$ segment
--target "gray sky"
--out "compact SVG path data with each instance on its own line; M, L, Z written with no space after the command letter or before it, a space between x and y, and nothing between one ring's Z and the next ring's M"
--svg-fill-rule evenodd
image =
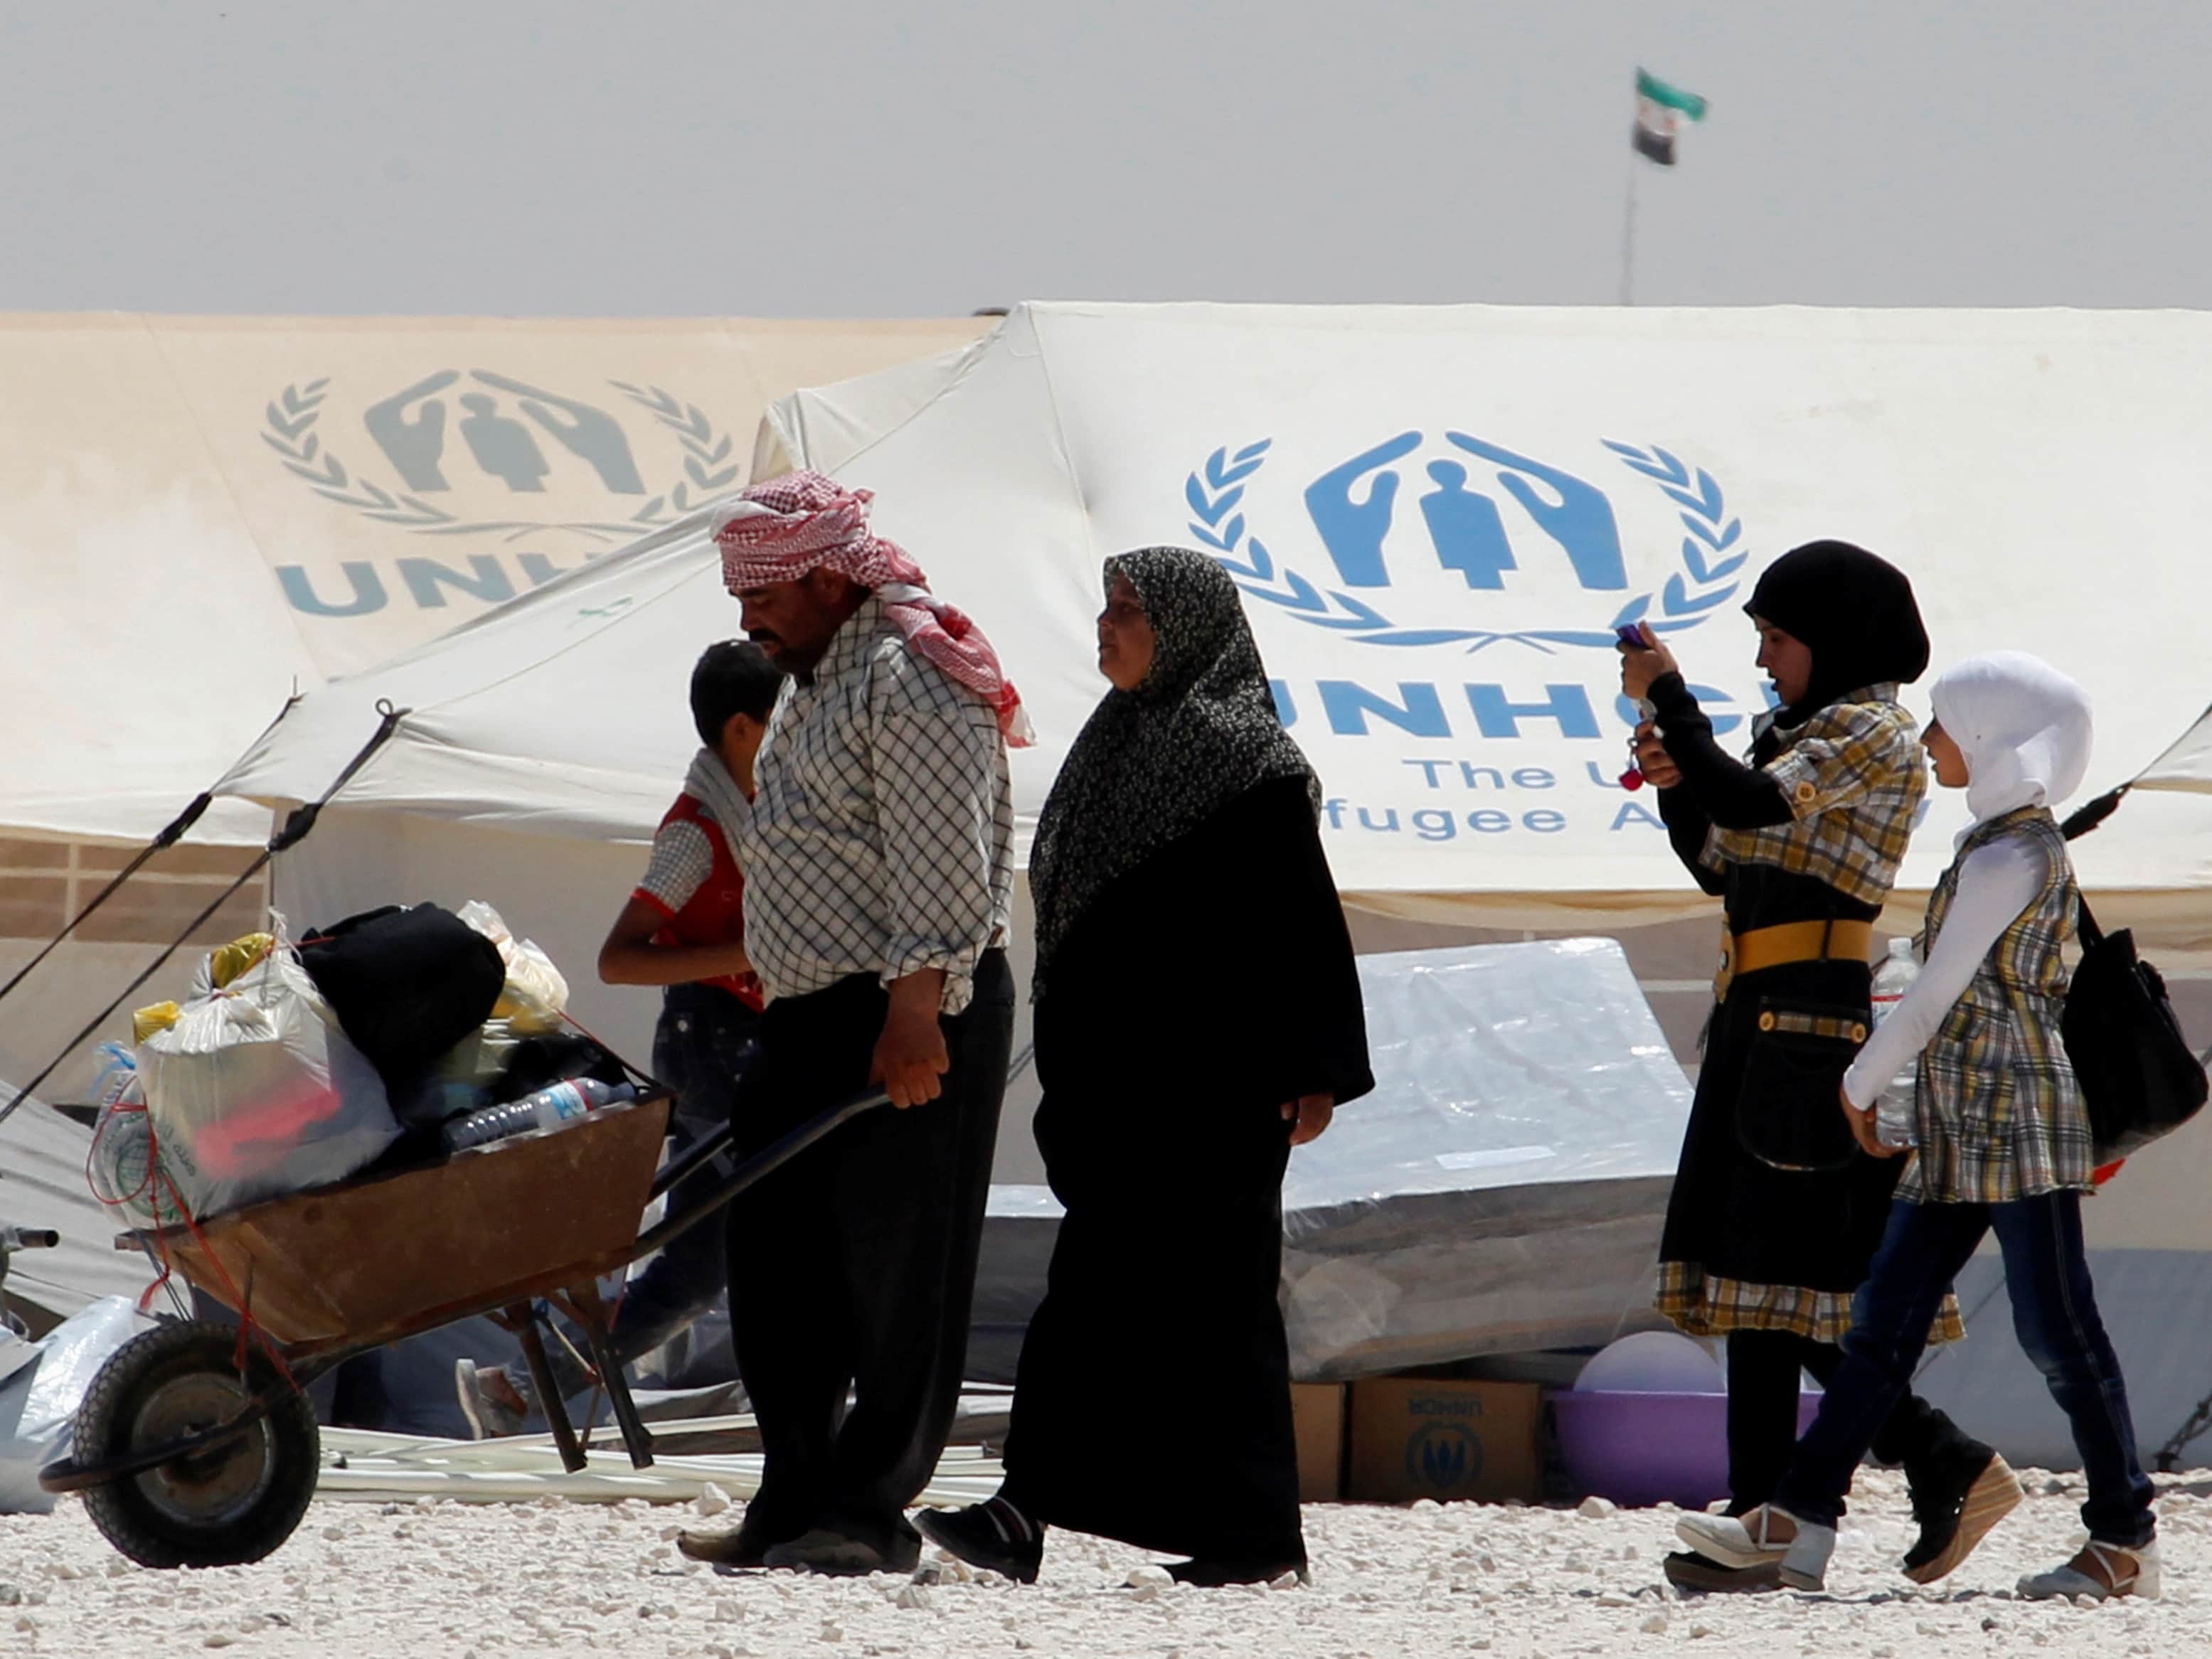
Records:
M1869 4L1644 0L1438 5L1297 0L742 3L372 0L0 0L0 309L343 313L951 315L1024 297L1607 303L1615 299L1636 63L1713 100L1710 120L1684 135L1680 168L1643 177L1638 297L1643 302L2212 307L2211 6L2200 0L1878 0Z

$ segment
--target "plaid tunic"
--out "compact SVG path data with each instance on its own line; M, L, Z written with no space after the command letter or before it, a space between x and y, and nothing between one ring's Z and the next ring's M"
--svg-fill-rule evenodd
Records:
M2078 894L2062 832L2047 808L2027 808L1979 825L1968 836L1930 900L1926 927L1931 946L1955 896L1960 869L1972 852L2005 836L2024 836L2040 845L2047 870L2042 890L1999 939L1919 1059L1917 1076L1918 1153L1897 1189L1901 1201L1998 1204L2065 1189L2092 1190L2093 1137L2081 1093L2060 1037L2060 1018L2069 980L2060 951L2074 932Z
M1763 769L1780 785L1795 816L1789 824L1747 830L1711 828L1701 862L1718 872L1732 862L1765 864L1817 879L1853 898L1880 908L1894 882L1926 792L1925 764L1917 744L1917 726L1898 702L1896 684L1865 687L1820 710L1786 738L1787 746Z

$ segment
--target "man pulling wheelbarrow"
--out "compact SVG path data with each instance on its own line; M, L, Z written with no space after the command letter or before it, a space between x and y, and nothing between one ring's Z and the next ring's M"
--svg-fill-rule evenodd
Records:
M696 1559L843 1574L912 1568L920 1538L902 1515L936 1468L957 1406L990 1168L1011 1043L1014 994L1004 948L1010 927L1013 816L1006 748L1028 741L1022 707L988 643L964 615L929 593L921 568L868 527L869 494L801 471L748 489L717 535L727 589L743 602L745 631L789 675L756 763L756 794L739 816L748 952L768 995L757 1060L735 1099L736 1151L749 1155L836 1101L878 1083L899 1111L866 1113L733 1201L728 1224L732 1324L738 1368L759 1420L766 1462L760 1490L734 1532L684 1534L680 1547Z

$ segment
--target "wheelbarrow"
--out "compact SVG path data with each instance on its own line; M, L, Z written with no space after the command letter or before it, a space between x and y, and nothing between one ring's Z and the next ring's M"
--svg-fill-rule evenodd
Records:
M70 1455L40 1469L46 1491L81 1493L94 1522L125 1556L147 1567L213 1566L255 1562L278 1548L297 1528L319 1480L320 1435L306 1386L349 1358L468 1317L492 1314L516 1332L565 1468L577 1472L586 1461L546 1360L540 1302L550 1303L582 1329L632 1464L648 1468L653 1450L610 1342L609 1310L596 1285L714 1215L744 1189L858 1115L888 1101L879 1091L832 1107L737 1164L700 1201L639 1233L647 1205L721 1153L732 1137L726 1127L694 1144L655 1176L668 1119L666 1094L596 1109L575 1123L466 1148L432 1163L277 1198L198 1223L123 1233L118 1249L153 1251L262 1334L204 1321L167 1321L121 1347L96 1376L77 1413Z

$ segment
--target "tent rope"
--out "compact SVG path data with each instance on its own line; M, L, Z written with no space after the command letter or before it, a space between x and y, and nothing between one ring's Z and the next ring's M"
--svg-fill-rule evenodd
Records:
M215 798L212 790L202 792L143 848L32 957L0 988L0 1000L4 1000L86 921L149 860L182 839L212 805ZM265 738L301 700L296 692L257 742Z
M79 1047L98 1035L100 1027L226 903L279 854L297 844L311 832L321 810L354 777L385 743L411 709L395 708L387 700L376 704L382 720L375 732L316 800L295 808L264 848L233 883L198 913L173 941L76 1035L0 1110L0 1122L4 1122Z

